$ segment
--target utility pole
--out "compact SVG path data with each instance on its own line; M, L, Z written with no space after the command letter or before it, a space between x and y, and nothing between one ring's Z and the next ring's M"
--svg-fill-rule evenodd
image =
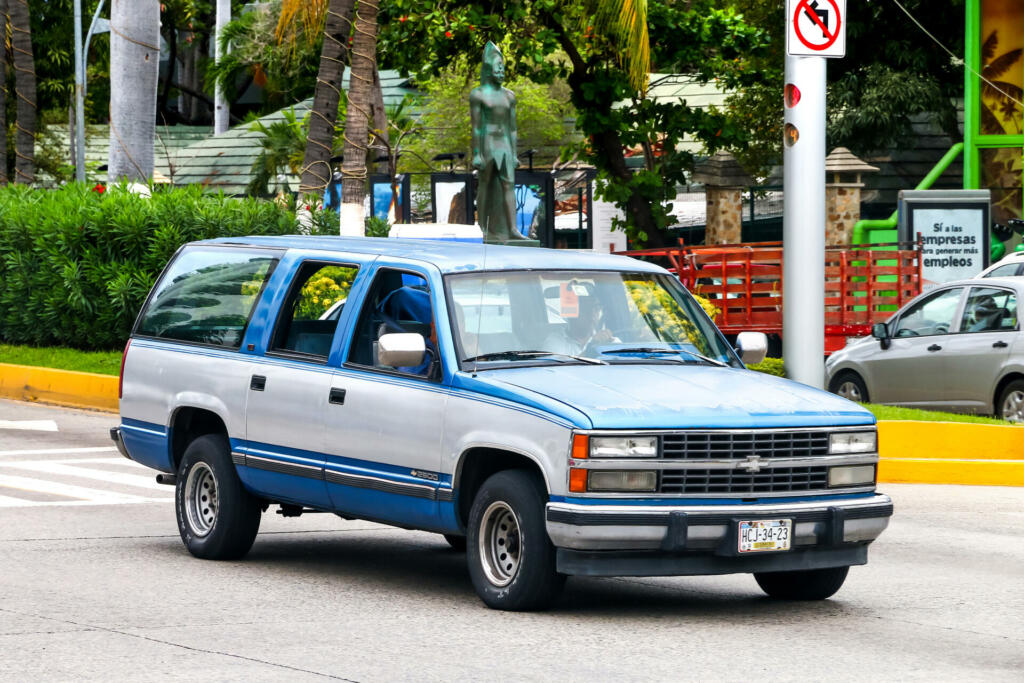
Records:
M215 37L215 62L219 62L225 54L221 44L221 38L224 27L231 20L231 0L216 0ZM214 103L214 132L217 136L227 131L229 127L229 106L222 87L218 81L215 88Z
M81 0L74 0L74 23L75 97L75 178L77 182L84 183L86 179L84 153L85 144L84 137L84 98L85 62L84 47L82 41L82 13Z
M784 177L783 243L783 356L787 378L823 390L825 377L824 320L825 253L826 59L845 56L845 0L786 0L786 31L787 51L785 61L783 173Z

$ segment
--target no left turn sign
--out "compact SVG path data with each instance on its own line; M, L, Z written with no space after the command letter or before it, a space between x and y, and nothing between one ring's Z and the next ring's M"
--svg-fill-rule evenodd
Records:
M787 54L791 56L814 56L838 58L845 56L846 0L787 0L786 20L787 24Z

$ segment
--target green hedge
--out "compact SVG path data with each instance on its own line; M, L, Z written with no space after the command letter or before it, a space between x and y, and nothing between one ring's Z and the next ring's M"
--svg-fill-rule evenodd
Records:
M61 345L84 349L116 349L123 346L142 302L167 261L181 245L190 241L220 237L295 233L294 213L272 202L205 195L199 187L158 190L148 199L114 188L101 194L83 185L73 184L52 191L12 186L0 188L0 341L39 346Z
M761 363L748 365L748 369L757 371L781 377L786 377L782 358L766 358Z

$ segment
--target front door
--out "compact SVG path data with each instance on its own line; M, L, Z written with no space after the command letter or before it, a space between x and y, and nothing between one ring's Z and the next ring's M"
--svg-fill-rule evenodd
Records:
M938 291L920 300L906 309L893 324L892 337L888 349L879 348L865 363L869 376L869 394L872 401L880 403L921 404L942 402L946 386L946 368L949 355L947 348L960 303L964 287L953 287Z
M328 492L337 511L425 528L437 526L438 497L450 491L450 479L439 472L441 440L448 389L441 383L442 371L435 324L436 303L443 294L432 291L425 273L384 267L378 270L364 302L348 348L344 364L333 374L326 423L326 478ZM388 333L414 333L423 335L428 351L422 363L408 367L386 367L377 358L378 337Z

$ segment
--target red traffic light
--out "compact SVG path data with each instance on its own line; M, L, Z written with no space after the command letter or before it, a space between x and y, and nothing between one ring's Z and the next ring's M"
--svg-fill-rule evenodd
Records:
M784 92L784 97L785 105L790 108L794 107L800 101L801 95L799 88L793 84L791 83L785 85Z

